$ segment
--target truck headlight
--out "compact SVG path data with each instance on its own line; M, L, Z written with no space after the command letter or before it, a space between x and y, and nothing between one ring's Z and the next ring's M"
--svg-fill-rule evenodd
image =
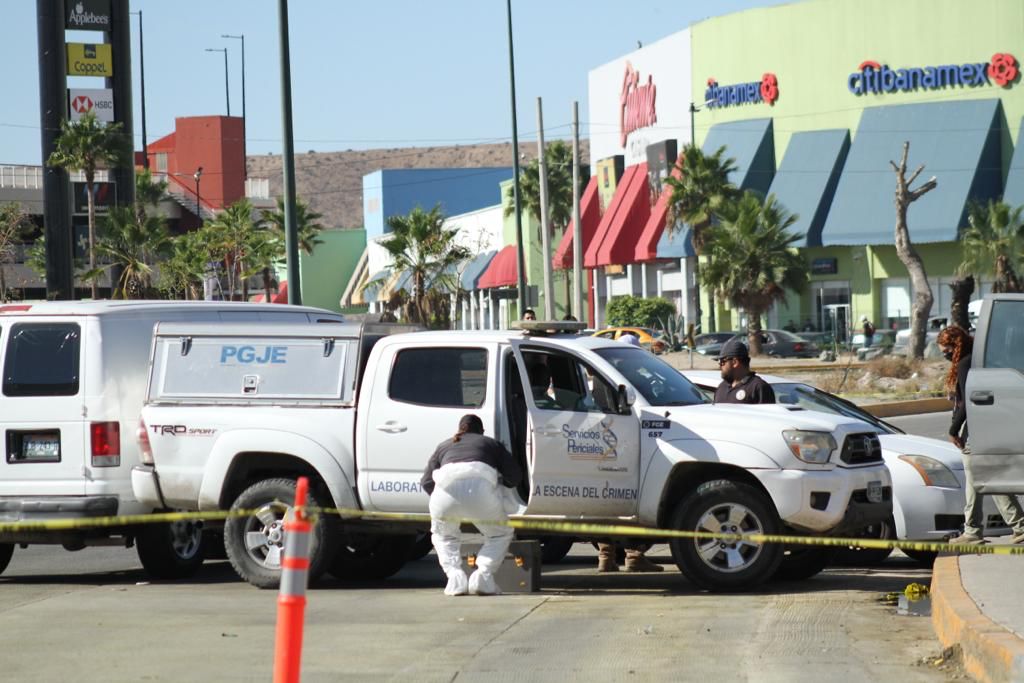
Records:
M836 443L831 434L823 432L800 430L785 430L782 434L794 456L806 463L823 464L828 462L832 453L836 448Z
M907 463L914 468L923 479L925 486L932 486L954 488L960 488L960 484L953 472L943 463L933 458L922 455L905 454L897 457Z

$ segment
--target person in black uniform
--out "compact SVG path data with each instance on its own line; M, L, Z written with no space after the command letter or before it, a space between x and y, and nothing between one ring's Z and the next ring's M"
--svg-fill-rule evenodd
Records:
M504 558L514 533L511 527L502 524L507 518L501 486L513 488L522 480L522 471L515 459L499 441L485 436L482 420L477 415L467 414L461 418L455 435L439 445L427 464L420 483L424 491L430 495L429 508L431 519L432 540L441 567L448 578L445 595L463 595L469 592L480 595L490 595L498 592L494 577ZM477 556L476 569L468 579L462 568L460 519L483 520L474 524L486 539Z
M731 339L723 345L718 360L723 380L715 392L714 403L732 403L751 404L776 403L775 395L770 385L751 371L748 347L740 339Z

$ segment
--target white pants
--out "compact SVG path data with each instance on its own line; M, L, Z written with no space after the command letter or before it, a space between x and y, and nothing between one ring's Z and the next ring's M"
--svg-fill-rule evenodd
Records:
M486 540L476 558L476 565L482 571L493 575L501 565L514 534L510 526L474 522L504 522L507 518L495 470L481 463L453 463L434 471L435 488L430 498L429 509L432 519L432 540L441 567L447 576L462 571L460 519L471 520Z

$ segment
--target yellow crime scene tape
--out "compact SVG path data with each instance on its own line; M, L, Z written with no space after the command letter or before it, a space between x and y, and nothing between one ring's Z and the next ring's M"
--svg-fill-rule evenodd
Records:
M667 541L673 539L719 540L731 543L739 542L828 547L858 547L866 549L895 549L928 552L982 555L1024 555L1024 545L1005 545L995 544L973 545L931 541L911 541L774 534L744 534L689 531L643 527L620 524L604 524L567 521L511 518L499 521L475 520L489 525L506 525L518 530L548 533L567 536L647 538ZM0 523L0 534L77 530L91 528L133 526L141 524L186 521L215 521L254 515L257 510L238 510L224 511L171 512L72 519L59 519ZM356 509L334 508L307 508L306 513L313 520L320 514L368 520L423 523L431 521L428 513L373 512ZM458 519L462 523L474 524L474 520ZM282 510L290 508L282 503Z

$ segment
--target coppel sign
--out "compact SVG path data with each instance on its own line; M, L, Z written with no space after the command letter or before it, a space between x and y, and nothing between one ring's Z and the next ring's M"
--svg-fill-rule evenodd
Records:
M766 103L772 106L779 96L779 86L777 77L774 73L768 72L763 75L761 80L752 82L723 86L719 85L715 78L708 78L704 98L708 107L716 108L746 104Z
M109 78L113 76L111 44L103 44L67 43L67 76L88 76Z
M847 88L855 95L906 92L922 89L942 89L956 86L967 87L976 87L994 84L1001 87L1009 87L1019 77L1019 63L1013 55L1008 53L995 53L988 62L967 63L892 69L889 65L870 60L863 61L856 71L848 76Z
M67 7L65 27L69 30L92 30L109 31L111 27L111 9L110 0L78 0L67 3Z

